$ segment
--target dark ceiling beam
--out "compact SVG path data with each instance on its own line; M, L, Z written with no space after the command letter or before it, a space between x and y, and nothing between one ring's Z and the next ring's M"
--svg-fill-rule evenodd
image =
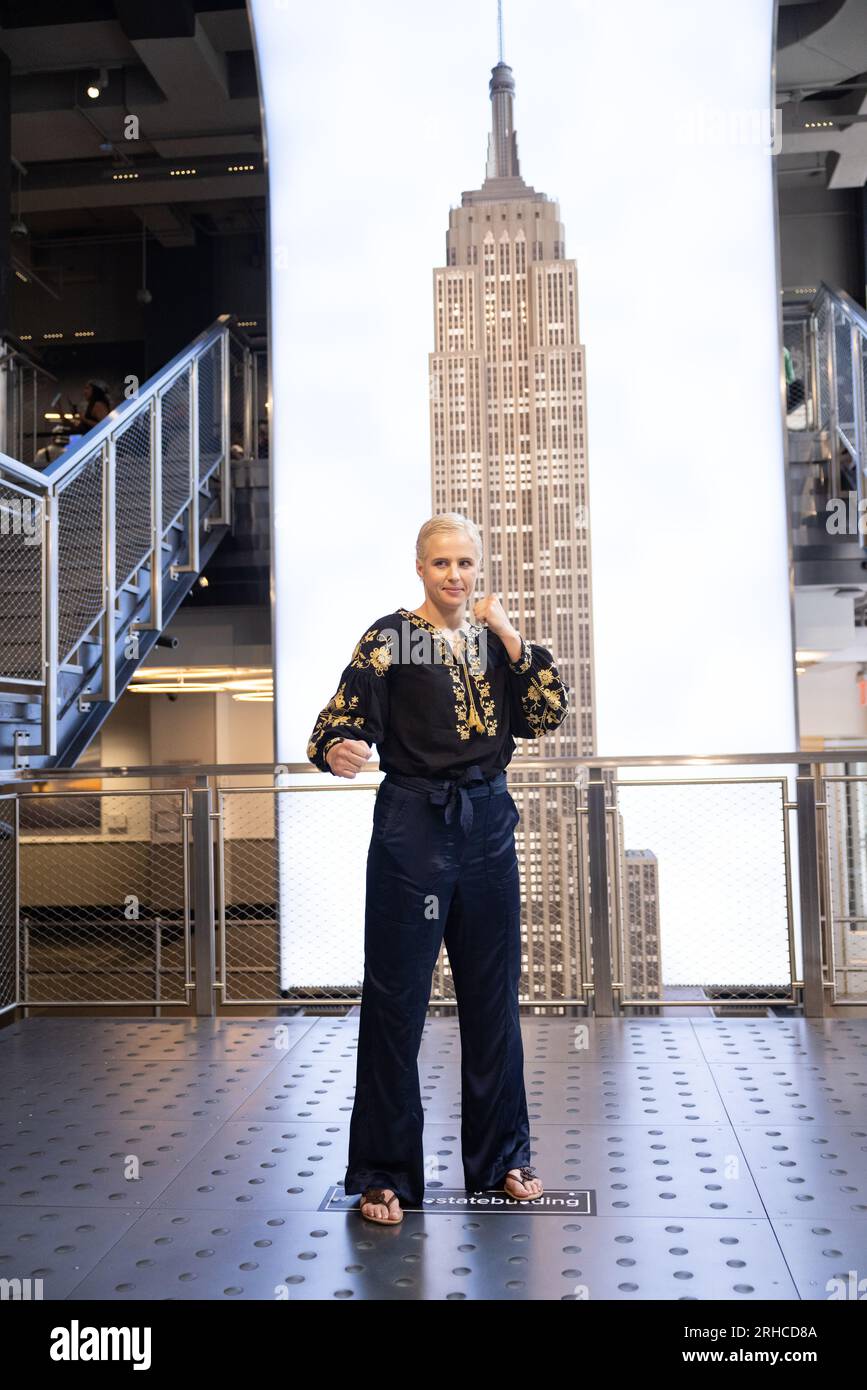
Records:
M51 71L14 75L11 80L10 100L13 115L72 110L78 105L97 111L125 112L133 104L143 107L164 103L165 97L143 64L120 67L106 66L107 85L98 100L94 101L86 95L86 88L101 65L97 63L92 66L64 71Z
M267 181L263 171L252 174L206 176L190 180L171 178L141 182L133 180L128 183L70 184L64 187L36 189L21 193L22 215L80 209L110 208L142 205L148 203L194 203L243 197L249 200L266 197Z
M124 4L111 0L0 0L0 28L15 29L114 21L124 22L120 13L121 9L127 10L129 23L134 26L152 26L138 30L139 36L153 37L162 34L184 34L190 30L175 27L174 13L185 11L195 14L202 12L223 12L245 8L244 0L150 0L146 3ZM164 25L163 29L153 29L154 24ZM185 17L181 22L189 23Z
M114 0L116 17L129 41L148 39L193 37L196 26L196 9L189 0L145 0Z
M0 27L7 29L27 28L114 21L116 17L114 4L109 0L31 0L3 0L0 4Z

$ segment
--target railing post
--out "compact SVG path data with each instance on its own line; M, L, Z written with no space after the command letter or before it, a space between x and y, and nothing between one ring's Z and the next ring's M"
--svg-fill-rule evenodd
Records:
M818 318L814 311L808 318L808 335L807 339L809 354L805 354L805 368L809 360L811 417L808 423L808 429L815 431L821 430L821 400L818 381L819 372L818 359Z
M102 626L102 687L99 698L103 701L113 704L116 698L115 613L115 560L116 548L115 519L116 440L112 434L106 442L103 451L103 594L104 612Z
M606 790L601 768L590 766L587 789L590 884L590 926L592 958L593 1010L595 1017L611 1017L614 1013L612 963L612 944L609 905L609 877L608 872Z
M200 542L199 495L199 392L198 375L199 359L195 356L190 365L190 384L189 388L190 410L190 501L188 516L188 560L186 568L197 574L200 567L199 546Z
M830 497L835 498L841 497L840 458L838 419L836 354L836 308L832 301L829 305L828 320L828 353L827 362L829 417L829 440L831 452L830 467Z
M158 391L152 401L151 424L151 492L152 548L150 567L150 623L152 630L161 631L163 626L162 613L162 594L163 576L162 553L162 418L161 397Z
M254 457L253 424L253 355L251 349L244 347L243 370L244 392L243 453L246 460Z
M215 943L214 932L215 918L214 861L211 812L212 800L209 779L206 775L197 775L192 795L193 863L193 899L195 942L194 949L195 971L195 1013L199 1017L213 1016L215 1012Z
M222 372L221 377L222 392L221 397L221 429L222 441L220 473L221 483L221 523L231 527L232 521L232 508L231 485L232 480L230 391L231 355L228 329L224 329L222 334L221 363Z
M856 481L857 503L856 515L860 519L862 514L861 501L864 494L864 477L862 471L865 465L864 394L862 376L862 343L860 331L854 321L850 326L850 347L851 351L854 442L856 456L854 460ZM867 545L867 538L858 524L858 541L863 549Z
M43 502L43 563L42 576L43 588L42 603L43 659L44 678L42 716L42 753L48 756L55 756L57 752L58 652L58 515L59 511L57 495L52 485Z
M804 1017L823 1017L825 1011L821 931L821 918L815 785L810 764L798 764L796 784L800 905L804 990L803 988Z
M21 851L20 822L20 795L16 792L14 800L14 959L14 993L16 1008L21 1004L21 983L20 907L21 895L21 870L20 855Z

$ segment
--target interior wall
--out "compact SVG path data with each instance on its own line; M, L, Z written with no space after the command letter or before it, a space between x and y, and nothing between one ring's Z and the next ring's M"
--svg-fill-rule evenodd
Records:
M867 706L860 706L855 664L826 668L819 664L799 677L800 739L821 738L847 738L858 744L867 737Z
M787 188L784 174L778 178L778 199L780 227L781 286L785 292L796 287L817 286L822 280L835 288L842 288L860 302L864 302L863 219L861 198L858 190L828 190L824 185L824 176L816 180L816 187Z
M180 695L173 702L165 695L143 695L126 691L103 726L95 762L103 766L143 766L164 763L273 763L273 723L271 702L235 701L230 693Z

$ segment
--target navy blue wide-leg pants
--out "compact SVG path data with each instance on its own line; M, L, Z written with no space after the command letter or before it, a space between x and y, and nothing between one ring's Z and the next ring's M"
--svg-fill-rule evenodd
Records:
M378 790L367 862L364 971L358 1043L356 1086L344 1188L348 1196L375 1185L394 1189L404 1205L421 1206L425 1188L424 1124L417 1061L436 962L444 939L453 976L461 1034L461 1135L464 1181L469 1193L500 1187L507 1171L531 1162L518 999L521 962L519 873L513 832L520 817L502 771L487 780L475 766L457 783L386 774Z

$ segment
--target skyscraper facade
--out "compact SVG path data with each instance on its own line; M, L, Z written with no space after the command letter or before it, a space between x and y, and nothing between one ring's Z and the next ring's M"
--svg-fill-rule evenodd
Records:
M501 61L493 70L490 85L492 111L486 177L480 189L462 193L461 205L450 210L445 264L433 273L435 336L430 361L430 397L433 512L456 510L474 518L485 543L483 577L486 590L500 596L511 620L521 632L551 648L573 696L573 716L537 746L526 740L518 749L519 757L575 756L595 752L584 351L579 339L577 266L565 256L565 236L558 203L526 184L520 173L513 110L515 86L511 68Z
M471 517L481 529L484 545L482 589L498 595L517 630L549 647L570 690L572 712L556 732L539 741L520 740L509 773L522 815L516 836L522 866L526 966L521 992L525 1000L583 1001L590 944L580 940L582 860L572 767L533 766L541 760L595 753L595 737L584 356L579 337L577 266L565 253L565 235L557 202L527 184L521 176L513 114L515 85L510 67L500 59L491 76L492 121L485 181L450 211L445 265L433 271L434 349L429 358L433 512L457 511ZM448 969L441 953L434 994L451 997Z

